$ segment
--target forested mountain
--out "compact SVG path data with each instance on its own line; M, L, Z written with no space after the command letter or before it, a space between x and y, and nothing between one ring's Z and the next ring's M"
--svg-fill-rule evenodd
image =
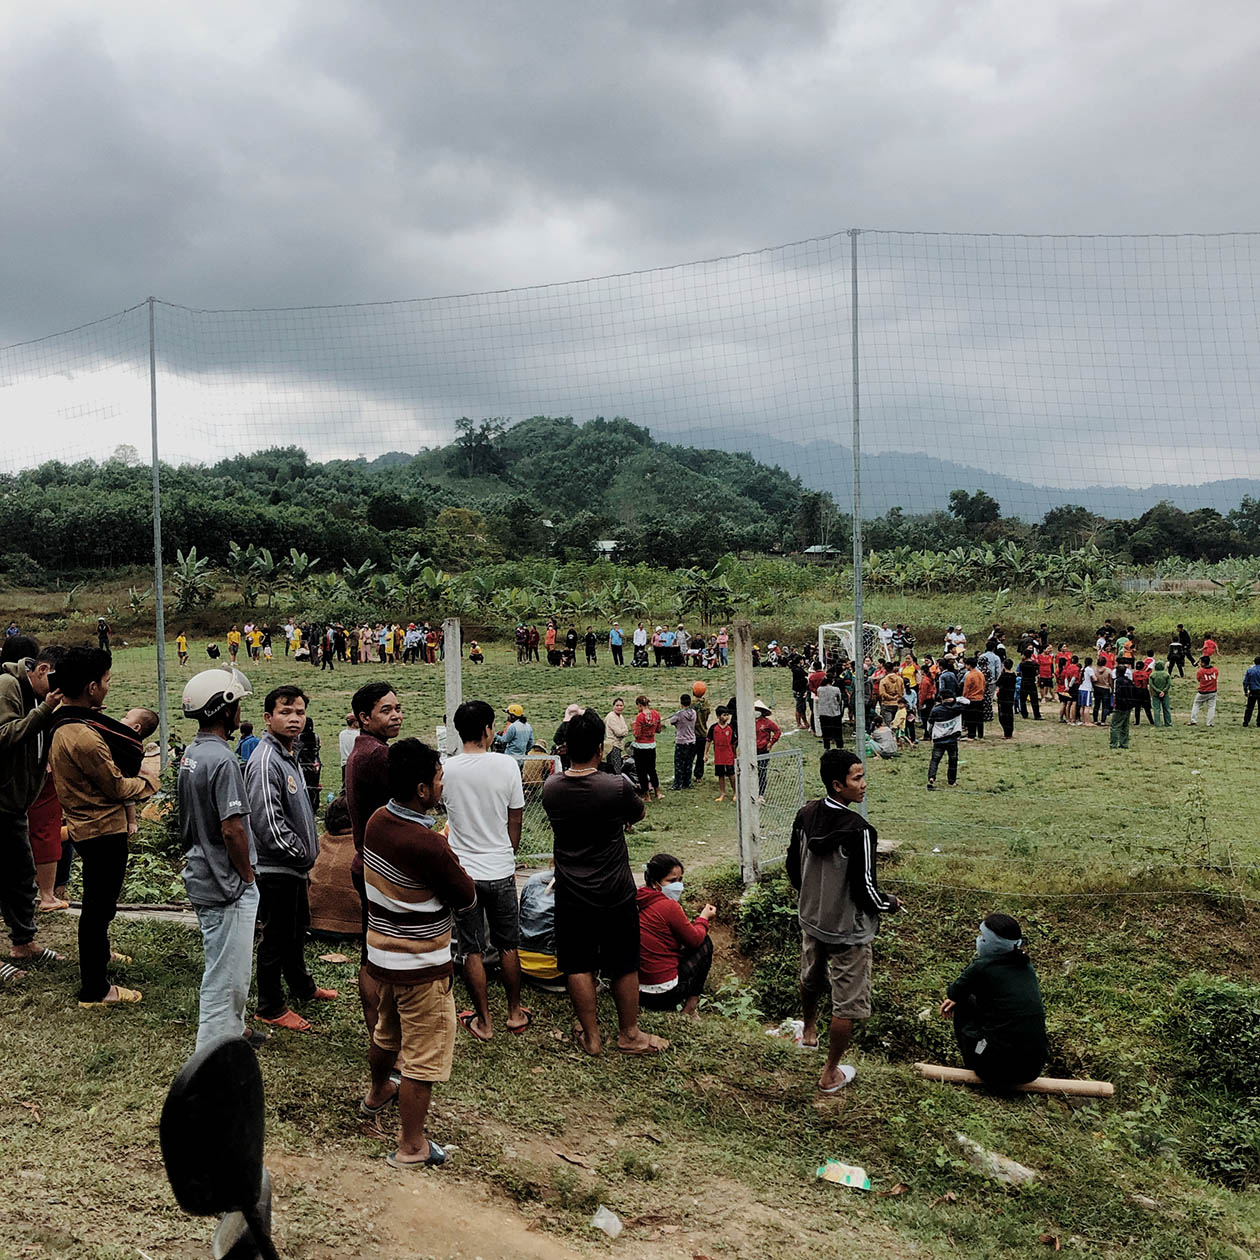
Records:
M211 465L163 466L163 551L168 560L192 548L218 564L234 542L284 556L292 547L331 566L389 563L415 554L455 572L480 563L536 557L588 561L598 539L616 540L618 559L667 567L710 565L726 552L792 552L822 541L844 553L851 543L845 502L747 454L663 443L623 417L577 424L570 419L538 416L511 426L495 419L458 421L456 441L442 448L349 461L316 462L293 446L240 455ZM1208 506L1187 512L1160 501L1132 519L1115 519L1077 504L1054 507L1036 525L1010 517L1008 505L964 479L944 497L949 509L913 514L893 505L867 521L867 548L948 548L983 538L1048 551L1092 541L1117 559L1149 564L1171 556L1210 561L1260 552L1260 502L1248 497L1226 514ZM128 447L117 458L68 465L57 460L0 480L0 571L16 581L48 574L89 573L147 562L152 553L150 472ZM887 503L887 490L870 489L873 501Z

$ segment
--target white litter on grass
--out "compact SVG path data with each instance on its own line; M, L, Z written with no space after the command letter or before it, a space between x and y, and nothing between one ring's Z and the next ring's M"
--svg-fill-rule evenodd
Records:
M591 1226L595 1227L614 1239L618 1237L623 1230L623 1224L618 1216L602 1204L600 1204L590 1222Z
M933 854L941 854L943 850L939 847L935 847L931 850Z
M794 1041L798 1046L803 1041L804 1020L787 1018L777 1026L765 1029L766 1035Z

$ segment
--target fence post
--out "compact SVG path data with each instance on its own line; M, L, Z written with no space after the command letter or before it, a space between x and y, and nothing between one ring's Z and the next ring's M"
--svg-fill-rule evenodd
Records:
M734 624L734 644L736 691L736 717L738 733L736 795L741 875L746 886L753 884L758 877L758 786L754 704L755 688L752 659L752 633L749 621L739 621Z
M454 719L455 712L462 702L462 657L461 624L459 617L449 617L443 621L443 632L445 676L445 714L446 746L439 751L454 755L462 750L462 743L455 728Z
M164 770L168 762L169 732L167 705L167 689L161 520L160 468L159 459L156 361L155 300L151 295L148 300L152 479L152 509L153 523L155 626L157 661L157 710L159 718L160 766Z

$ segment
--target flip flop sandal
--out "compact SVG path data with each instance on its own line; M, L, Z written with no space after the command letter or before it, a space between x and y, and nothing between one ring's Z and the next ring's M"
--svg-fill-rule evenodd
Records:
M312 1030L312 1024L292 1010L288 1010L278 1017L269 1019L256 1014L255 1018L260 1022L272 1026L296 1032L308 1032Z
M71 905L69 901L59 899L52 904L48 905L38 905L39 912L44 913L56 912L69 909Z
M828 1087L818 1086L819 1092L825 1095L833 1095L838 1093L854 1080L856 1075L856 1069L849 1065L843 1065L838 1066L841 1074L841 1080L838 1084Z
M325 988L316 988L308 1000L329 1001L336 1000L339 995L338 990Z
M457 1018L459 1024L476 1040L482 1042L488 1042L490 1038L482 1036L473 1030L472 1025L477 1017L477 1013L473 1010L465 1010L458 1013Z
M10 963L2 963L0 966L0 983L7 983L25 976L25 971Z
M64 956L49 948L44 948L38 955L25 956L11 961L20 962L28 965L44 963L57 963L65 961Z
M397 1149L385 1157L388 1165L396 1169L408 1171L420 1168L440 1166L446 1162L448 1157L447 1151L429 1138L430 1153L425 1160L420 1161L400 1159Z
M142 992L120 986L114 986L118 996L115 1000L104 1000L88 1002L80 1001L78 1005L80 1009L91 1009L109 1007L117 1005L141 1003L142 997Z
M534 1017L534 1011L530 1008L521 1007L522 1012L525 1017L525 1023L515 1026L507 1025L509 1033L518 1034L525 1032L531 1025Z
M131 964L133 960L132 956L116 952L111 952L110 958L111 962L122 964Z
M397 1090L382 1103L374 1108L364 1101L360 1100L359 1115L366 1118L377 1118L390 1106L397 1103L399 1095Z
M585 1031L579 1023L575 1023L572 1028L571 1032L576 1044L583 1053L591 1057L598 1057L598 1053L603 1053L593 1051L588 1047Z

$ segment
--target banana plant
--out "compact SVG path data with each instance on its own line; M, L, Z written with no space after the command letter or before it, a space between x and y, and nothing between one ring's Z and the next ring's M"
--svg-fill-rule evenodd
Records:
M361 598L368 594L372 588L377 565L372 560L366 559L357 567L344 560L341 572L341 579L349 593L356 598Z
M198 606L208 603L216 592L210 558L198 556L196 546L191 546L187 554L177 549L175 565L171 569L171 581L176 600L176 612L185 614Z

